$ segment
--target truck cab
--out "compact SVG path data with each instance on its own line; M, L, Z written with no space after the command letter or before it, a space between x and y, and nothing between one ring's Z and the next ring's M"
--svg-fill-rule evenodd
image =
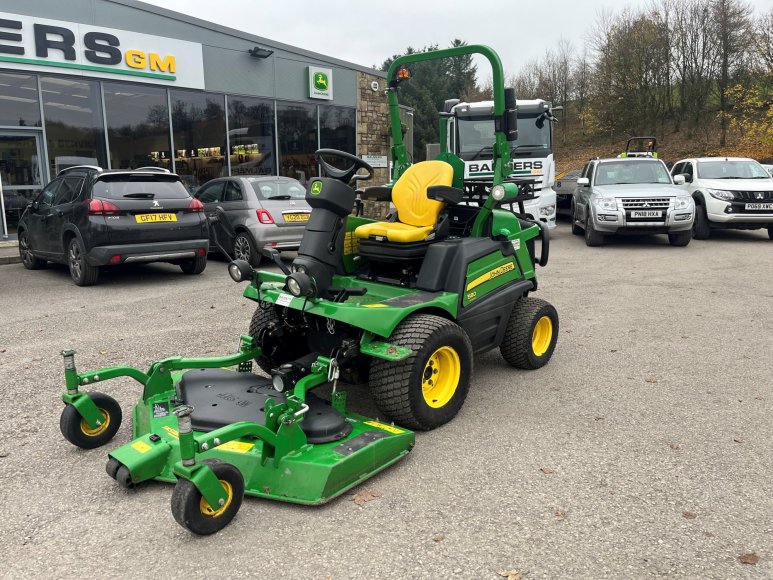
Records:
M508 180L517 182L532 181L535 198L524 202L524 209L529 217L546 225L550 230L556 227L555 165L552 148L553 141L552 128L552 103L539 99L529 100L517 100L518 138L510 143L511 150L510 173ZM493 174L492 161L495 129L493 100L469 103L452 100L446 102L446 110L441 116L441 124L445 122L445 140L441 135L441 151L452 152L464 161L464 182L492 180Z

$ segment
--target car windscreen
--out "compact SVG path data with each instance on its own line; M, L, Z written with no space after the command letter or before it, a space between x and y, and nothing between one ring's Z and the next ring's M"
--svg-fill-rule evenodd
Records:
M470 119L458 118L458 129L459 155L463 160L470 161L480 159L491 159L493 155L493 146L495 139L494 121L490 118ZM519 152L533 151L547 155L551 152L551 138L549 122L545 122L542 128L536 125L537 115L518 117L518 139L511 143L511 154L514 155Z
M93 186L93 197L108 199L129 199L133 198L142 199L184 199L191 196L179 180L161 179L145 176L122 176L120 177L100 178Z
M299 181L275 181L262 179L248 178L249 182L259 199L264 200L274 199L278 200L305 199L306 189Z
M658 161L638 161L629 160L625 161L598 163L594 185L637 184L671 184L671 178L664 165Z
M771 177L760 164L751 160L713 160L711 161L698 161L698 177L702 179L764 179Z

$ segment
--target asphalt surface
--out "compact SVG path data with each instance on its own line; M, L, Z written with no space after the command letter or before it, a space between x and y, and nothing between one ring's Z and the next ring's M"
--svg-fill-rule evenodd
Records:
M502 578L497 572L518 570L523 578L772 578L773 569L773 244L763 232L719 232L710 240L672 249L663 236L617 240L601 248L588 248L560 222L553 241L550 265L541 271L539 296L555 304L561 318L560 338L552 362L541 370L526 373L509 368L496 351L478 357L469 398L457 418L442 428L418 435L416 448L407 458L363 485L384 494L358 508L350 493L318 509L247 498L232 525L212 537L194 537L174 521L169 509L172 486L153 482L126 492L104 473L105 450L75 450L58 433L63 383L61 348L74 347L79 370L124 363L141 367L168 355L226 354L235 351L239 334L246 331L254 306L227 276L224 261L212 261L200 277L186 277L174 266L152 265L109 271L93 289L73 286L63 266L30 273L19 264L0 267L0 388L6 408L0 423L0 489L5 503L0 516L0 576L10 578L70 577L401 578ZM129 410L140 390L126 379L100 386L122 403L126 419L111 447L130 440ZM355 411L376 414L366 388L349 392ZM741 563L739 556L754 553L757 565Z

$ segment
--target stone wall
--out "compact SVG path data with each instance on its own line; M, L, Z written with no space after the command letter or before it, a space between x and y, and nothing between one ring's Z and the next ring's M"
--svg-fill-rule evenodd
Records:
M386 80L382 77L364 73L358 71L357 122L357 152L359 156L368 155L390 156L390 128L387 99L385 94ZM389 179L388 168L374 168L374 176L367 185L375 185L387 183ZM379 83L379 88L376 92L370 87L374 81Z

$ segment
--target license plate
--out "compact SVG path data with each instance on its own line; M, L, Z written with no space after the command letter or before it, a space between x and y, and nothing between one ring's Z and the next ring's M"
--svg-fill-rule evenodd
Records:
M745 210L773 210L773 203L745 203Z
M136 214L135 219L137 223L147 223L170 222L176 222L177 218L176 214L172 213L154 213L150 214Z
M284 222L307 222L309 218L309 213L290 213L288 214L283 214Z
M662 217L662 211L642 210L635 210L631 212L631 218L658 218Z

